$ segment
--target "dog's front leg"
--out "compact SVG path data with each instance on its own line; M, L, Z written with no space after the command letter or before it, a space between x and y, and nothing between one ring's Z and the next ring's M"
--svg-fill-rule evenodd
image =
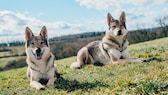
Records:
M48 74L48 79L49 79L46 85L48 87L54 85L56 79L57 79L55 75L55 71L56 71L55 67L51 68L47 73L48 73L47 76Z
M30 85L32 87L38 90L44 90L45 89L45 85L44 87L39 81L38 83L39 79L37 76L38 76L38 73L31 71ZM32 73L33 73L33 74L32 75Z
M50 57L48 60L47 67L46 71L47 70L48 71L50 69L54 66L55 66L54 61L55 58L53 54L51 52Z
M30 68L35 68L33 69L39 70L39 69L38 67L37 69L38 65L34 63L29 61L30 60L26 60L27 63Z
M136 62L140 63L145 62L145 59L141 58L127 58L125 59L120 59L113 62L115 64L119 63L132 62Z
M56 79L56 77L51 77L48 81L46 85L47 87L52 86L53 86Z
M120 58L121 54L118 50L114 49L110 49L109 51L110 61L112 62L109 62L113 64L120 63L118 61Z

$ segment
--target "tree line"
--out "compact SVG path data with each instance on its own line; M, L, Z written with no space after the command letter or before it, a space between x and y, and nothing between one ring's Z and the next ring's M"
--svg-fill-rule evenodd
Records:
M85 33L88 35L86 36L84 32L85 37L83 38L81 38L79 34L77 35L69 35L66 39L62 40L59 39L61 38L55 38L55 40L58 40L56 41L55 42L53 38L51 41L51 50L58 60L59 59L64 58L72 56L76 56L78 51L84 46L90 42L97 40L101 40L105 33L106 32L101 32L97 33L100 35L96 36L92 36L96 34L94 33ZM168 37L168 31L164 28L166 27L158 27L160 28L144 29L133 31L128 32L128 35L127 35L129 43L131 44L147 41L155 39L164 37Z

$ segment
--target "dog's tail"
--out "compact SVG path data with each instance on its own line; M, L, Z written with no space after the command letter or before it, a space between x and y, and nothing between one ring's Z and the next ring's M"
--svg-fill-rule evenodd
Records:
M86 47L82 47L84 48L80 49L77 55L77 62L72 63L70 67L70 68L77 69L78 69L83 65L87 63L89 57L89 53L87 48Z

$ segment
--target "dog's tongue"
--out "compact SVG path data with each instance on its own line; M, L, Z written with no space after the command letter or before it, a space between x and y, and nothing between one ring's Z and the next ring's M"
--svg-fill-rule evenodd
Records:
M41 59L41 54L39 53L36 54L36 59L39 60Z

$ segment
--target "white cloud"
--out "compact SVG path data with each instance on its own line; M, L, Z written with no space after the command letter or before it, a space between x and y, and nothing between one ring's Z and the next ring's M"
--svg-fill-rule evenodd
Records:
M156 18L158 18L165 15L168 15L168 9L167 7L163 8L159 5L168 3L168 0L124 0L126 1L120 0L75 0L82 6L86 6L87 8L91 8L96 9L101 11L110 12L115 19L118 19L122 11L125 11L126 13L127 25L128 29L132 30L136 29L141 25L145 27L142 28L147 28L157 26L157 23L154 23ZM139 26L137 26L138 24Z
M45 22L33 17L28 16L28 13L24 14L20 13L16 13L11 11L5 10L7 11L0 11L0 43L3 42L10 41L14 41L18 40L23 41L25 40L24 36L25 38L24 32L25 34L25 27L27 26L32 30L35 35L38 35L40 31L42 26L45 25L47 28L50 39L52 37L64 35L80 33L84 32L93 31L97 31L101 29L102 28L99 28L91 26L84 24L77 24L69 23L61 21L49 22Z
M90 8L103 9L108 9L114 7L120 7L120 4L123 3L119 1L121 0L114 1L116 0L75 0L80 3L80 5L88 7L86 8Z
M111 9L122 8L122 6L127 5L127 4L139 6L140 5L146 5L157 4L161 4L168 3L168 0L124 0L126 1L120 0L75 0L80 3L81 6L86 6L88 8L93 8L107 10Z

